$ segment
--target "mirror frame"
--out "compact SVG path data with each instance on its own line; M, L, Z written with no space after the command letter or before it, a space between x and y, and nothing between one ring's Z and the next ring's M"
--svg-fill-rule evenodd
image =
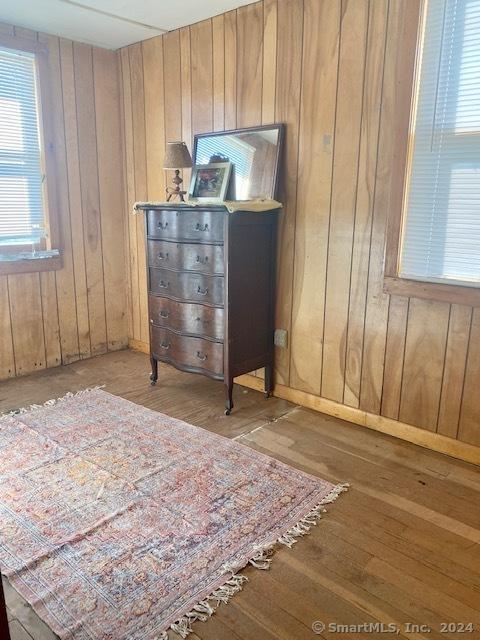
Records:
M273 179L273 192L270 197L278 201L279 193L279 183L281 160L283 153L283 146L285 135L285 124L279 123L277 124L269 124L260 126L220 131L199 133L194 135L193 156L193 165L197 164L197 148L199 139L207 137L216 137L234 134L238 134L270 130L278 130L278 138L277 151L275 161Z

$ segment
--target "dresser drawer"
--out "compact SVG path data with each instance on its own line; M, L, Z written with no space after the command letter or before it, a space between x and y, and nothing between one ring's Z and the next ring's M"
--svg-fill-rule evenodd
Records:
M171 298L191 302L198 302L204 304L218 306L223 306L224 302L224 277L220 276L206 275L194 273L170 271L166 269L161 269L149 268L150 278L150 292Z
M174 301L167 298L155 296L149 296L149 316L151 324L158 325L182 333L204 336L216 340L223 341L224 335L224 309Z
M148 262L149 266L154 267L166 268L180 270L220 274L224 274L224 254L223 245L214 245L183 243L168 242L161 240L148 240Z
M223 212L207 211L197 211L189 209L188 211L165 210L150 210L147 214L147 233L149 237L176 240L192 240L200 242L215 242L219 243L223 242L224 230L223 232L224 218Z
M163 328L151 325L151 349L154 355L160 359L170 362L176 365L180 368L188 369L196 369L209 372L217 377L223 376L223 344L216 342L211 342L201 338L181 336Z

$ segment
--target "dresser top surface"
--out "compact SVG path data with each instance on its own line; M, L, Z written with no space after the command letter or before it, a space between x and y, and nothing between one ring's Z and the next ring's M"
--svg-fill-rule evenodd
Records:
M153 210L197 211L217 211L225 213L246 212L257 212L261 213L270 212L277 212L283 205L275 200L263 200L261 201L227 201L221 204L202 202L203 203L183 202L139 202L135 203L133 208L134 212Z

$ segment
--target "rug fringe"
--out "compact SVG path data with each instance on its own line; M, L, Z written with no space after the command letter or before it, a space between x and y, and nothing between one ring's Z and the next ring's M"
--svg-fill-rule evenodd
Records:
M227 604L233 595L242 590L244 583L248 581L247 577L237 572L249 564L261 570L268 570L275 551L280 544L290 548L296 543L298 538L307 535L326 510L324 505L334 502L342 492L347 491L350 485L346 482L338 485L291 528L273 542L257 547L252 557L241 566L229 564L225 564L222 568L233 573L225 582L208 596L193 606L191 610L170 625L170 629L185 639L193 631L191 626L193 622L200 621L204 622L215 613L221 603ZM158 636L158 640L169 640L168 630L163 632Z
M77 397L95 390L103 389L106 385L98 385L96 386L87 388L74 392L67 392L64 396L54 399L47 400L42 404L32 404L28 406L19 408L3 414L0 414L0 420L5 418L27 413L31 411L46 407L54 406L56 404L72 398Z

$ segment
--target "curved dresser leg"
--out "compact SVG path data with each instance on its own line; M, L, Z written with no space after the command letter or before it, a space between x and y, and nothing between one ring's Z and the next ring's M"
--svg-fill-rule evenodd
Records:
M234 405L233 404L232 393L233 395L233 379L229 379L231 380L225 381L226 399L225 406L225 415L230 415Z
M273 364L269 364L265 365L264 394L266 399L271 397L273 390Z
M156 383L158 379L158 363L156 359L152 356L150 358L152 371L150 375L151 386L152 385L153 387Z

